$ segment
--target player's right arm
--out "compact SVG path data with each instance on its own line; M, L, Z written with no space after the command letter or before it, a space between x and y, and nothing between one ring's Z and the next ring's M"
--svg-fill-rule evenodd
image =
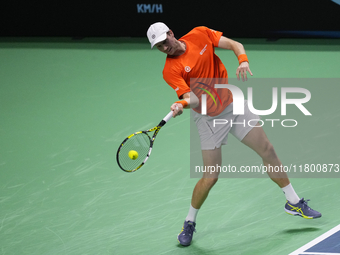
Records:
M171 105L171 110L174 111L173 116L174 117L175 117L182 114L184 108L197 108L195 107L199 106L199 101L197 97L194 93L190 92L188 92L184 94L180 97L184 100L178 101L176 102ZM184 101L186 102L183 102Z
M190 87L185 80L183 76L182 71L183 66L179 63L172 63L166 62L163 72L163 77L167 84L172 87L175 91L178 97L179 101L174 102L170 107L173 112L173 118L183 113L183 108L194 108L199 105L199 101L197 97L191 92ZM172 60L167 60L170 61Z

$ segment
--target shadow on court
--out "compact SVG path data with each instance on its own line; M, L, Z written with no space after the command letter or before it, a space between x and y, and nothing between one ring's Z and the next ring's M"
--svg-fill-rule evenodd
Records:
M306 233L313 232L321 230L320 228L310 227L305 227L307 228L291 229L285 230L280 233L285 234L303 233Z

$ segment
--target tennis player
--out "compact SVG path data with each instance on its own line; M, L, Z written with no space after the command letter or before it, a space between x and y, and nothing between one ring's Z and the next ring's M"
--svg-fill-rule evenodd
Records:
M193 89L193 83L209 87L209 78L217 78L227 82L228 75L225 67L219 58L214 52L215 47L233 51L240 63L236 71L237 79L247 80L247 73L253 75L249 67L249 62L244 48L242 44L223 36L221 32L204 27L196 27L177 41L173 32L164 23L158 22L151 25L146 33L151 45L167 55L163 72L163 78L175 91L180 100L171 105L174 117L183 113L183 109L192 108L195 122L199 131L204 167L221 165L221 146L227 143L228 132L232 134L243 143L255 151L262 159L265 166L282 166L281 162L262 128L258 123L256 127L239 125L220 125L213 127L212 122L213 118L224 119L233 119L236 123L260 118L250 112L245 102L245 115L233 115L233 100L231 92L226 89L216 89L218 95L220 103L216 104L207 97L207 115L201 114L201 95L206 92L202 89ZM206 199L210 190L218 180L218 172L206 172L197 183L193 191L190 208L181 231L178 236L179 243L185 246L190 245L196 225L196 217L199 210ZM297 195L285 172L274 172L268 171L269 176L282 190L286 198L285 211L292 215L298 215L308 219L320 218L322 214L310 208L305 200Z

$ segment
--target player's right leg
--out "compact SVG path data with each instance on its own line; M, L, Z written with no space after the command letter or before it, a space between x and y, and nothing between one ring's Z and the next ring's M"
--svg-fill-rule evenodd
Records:
M191 204L188 215L184 223L181 231L178 236L178 240L180 244L186 246L190 245L193 236L193 232L195 232L196 220L196 216L198 212L208 195L210 190L214 186L218 179L219 172L213 171L203 172L203 177L198 181L194 189L192 197ZM206 170L208 170L210 166L214 166L218 165L221 166L221 148L216 148L212 150L202 150L203 163Z
M219 172L215 171L214 172L208 171L209 172L204 172L202 177L197 183L195 187L193 192L191 204L194 208L199 209L202 205L207 197L210 190L215 184L217 182L218 178ZM221 148L216 148L213 150L202 150L203 163L206 168L207 171L211 165L214 167L217 165L221 166L222 161L221 158Z

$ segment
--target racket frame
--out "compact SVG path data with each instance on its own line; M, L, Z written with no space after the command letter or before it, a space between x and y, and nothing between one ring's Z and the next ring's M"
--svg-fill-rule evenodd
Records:
M157 126L148 130L143 131L139 131L134 133L130 135L126 138L124 140L120 145L117 152L116 157L117 162L119 166L123 171L128 172L134 172L136 171L144 165L149 158L152 151L153 145L156 137L159 131L171 118L173 114L173 111L170 111ZM119 161L119 154L121 150L121 149L126 141L135 135L142 134L140 133L144 133L149 137L150 141L150 147L148 153L146 157L140 165L136 168L132 170L127 170L122 167ZM152 139L149 135L148 132L152 132L155 131L152 137Z

